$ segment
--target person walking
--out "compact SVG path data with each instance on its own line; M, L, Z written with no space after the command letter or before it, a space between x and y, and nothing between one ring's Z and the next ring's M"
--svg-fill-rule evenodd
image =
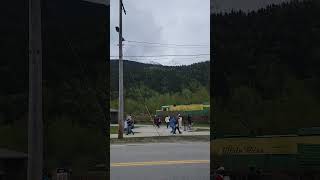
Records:
M187 128L187 123L186 118L183 118L183 122L182 120L183 124L184 130L185 132Z
M175 131L176 126L176 122L174 121L176 121L174 117L175 116L170 116L170 123L169 121L170 125L170 126L172 129L171 133L174 134L176 134Z
M178 120L178 129L180 134L182 134L182 132L180 132L180 128L182 128L182 123L183 125L182 121L183 123L183 119L181 115L179 113Z
M177 129L180 135L182 132L180 130L180 119L181 121L181 125L182 123L182 118L180 118L180 113L177 118L179 120L176 120L175 124L176 122L176 126L174 132L175 133Z
M124 124L124 131L127 131L128 125L128 119L129 118L125 119Z
M158 127L159 129L162 122L160 116L157 116Z
M191 130L192 120L190 115L188 114L187 118L188 122L188 130L190 131Z
M128 119L127 124L127 134L125 135L128 135L132 133L134 136L134 132L132 130L133 124L133 120L132 119Z
M127 118L128 119L133 122L132 123L131 129L134 129L135 122L130 113Z
M165 120L167 126L167 130L169 126L169 121L170 117L168 115L167 117L166 115Z
M154 118L154 125L158 127L159 128L160 128L159 121L157 115L155 115Z
M219 167L216 172L216 175L214 179L217 180L223 180L224 178L224 167Z

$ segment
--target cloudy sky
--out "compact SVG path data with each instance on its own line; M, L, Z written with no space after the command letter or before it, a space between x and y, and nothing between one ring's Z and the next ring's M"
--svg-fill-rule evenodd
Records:
M210 12L230 11L232 9L248 11L249 10L256 10L264 7L270 4L278 4L289 0L210 0L194 0L123 0L127 15L123 14L123 37L125 38L123 50L124 50L124 59L147 63L154 62L166 65L179 65L183 64L187 65L197 62L210 60L210 30ZM118 34L115 30L115 26L119 25L119 0L110 0L110 47L111 59L118 59ZM88 0L91 1L107 1L105 0ZM144 56L142 57L133 57L135 56Z
M125 38L124 45L124 56L156 56L154 57L124 57L125 59L143 62L156 62L165 65L192 64L192 63L209 60L210 48L210 0L127 0L123 0L127 15L123 15L123 37ZM111 59L117 58L118 54L118 34L115 30L115 26L118 26L119 20L119 0L110 0L110 46ZM175 55L173 56L158 56L160 55ZM182 55L193 55L191 56L180 56Z

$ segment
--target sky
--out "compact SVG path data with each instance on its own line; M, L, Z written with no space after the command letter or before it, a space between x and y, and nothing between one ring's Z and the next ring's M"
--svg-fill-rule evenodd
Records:
M123 14L123 36L125 40L123 50L124 56L156 56L154 57L124 57L124 59L147 63L158 63L164 65L187 65L198 62L210 60L210 0L200 0L123 0L127 15ZM119 23L119 0L110 0L110 48L111 59L118 59L118 34L115 28ZM131 41L146 42L148 43L143 43L131 42ZM173 56L158 56L160 55L175 55ZM150 43L160 43L158 44L148 44ZM180 56L182 55L191 55L189 56Z
M187 65L198 62L210 60L210 13L217 12L227 12L233 9L247 11L256 10L264 7L270 4L278 4L289 0L123 0L127 15L123 14L123 36L125 40L123 50L124 59L128 60L132 60L145 63L155 63L165 65ZM118 34L115 29L119 22L119 0L86 0L97 3L110 4L110 49L111 59L118 59ZM143 57L125 57L127 56L145 56Z

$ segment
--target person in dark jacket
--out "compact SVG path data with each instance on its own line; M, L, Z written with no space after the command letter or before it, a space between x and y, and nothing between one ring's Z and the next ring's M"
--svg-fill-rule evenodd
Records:
M188 130L191 130L192 120L190 115L188 114L187 118L188 124Z
M182 124L182 117L179 115L181 114L179 114L175 123L176 123L175 129L174 132L175 133L177 129L180 135L182 132L180 131L180 127Z
M162 124L160 116L157 117L158 128L160 128L161 122Z
M154 125L158 127L159 129L160 127L159 120L156 114L154 117Z
M175 132L176 125L176 121L174 117L175 116L170 116L170 118L169 122L170 126L172 129L171 133L173 134L177 134Z
M134 136L134 132L132 130L133 124L133 120L132 119L128 119L127 124L127 134L125 135L128 135L132 133Z

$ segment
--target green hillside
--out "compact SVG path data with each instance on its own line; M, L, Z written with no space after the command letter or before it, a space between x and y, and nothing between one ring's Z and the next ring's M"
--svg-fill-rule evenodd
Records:
M146 113L146 109L144 105L146 104L152 114L162 105L169 104L180 104L201 103L210 101L209 97L210 82L209 84L210 62L208 61L185 66L167 66L146 64L130 61L124 61L124 84L125 92L125 110L127 113L142 114ZM118 86L118 61L111 61L110 66L110 70L111 74L110 78L111 100L111 107L117 108Z

